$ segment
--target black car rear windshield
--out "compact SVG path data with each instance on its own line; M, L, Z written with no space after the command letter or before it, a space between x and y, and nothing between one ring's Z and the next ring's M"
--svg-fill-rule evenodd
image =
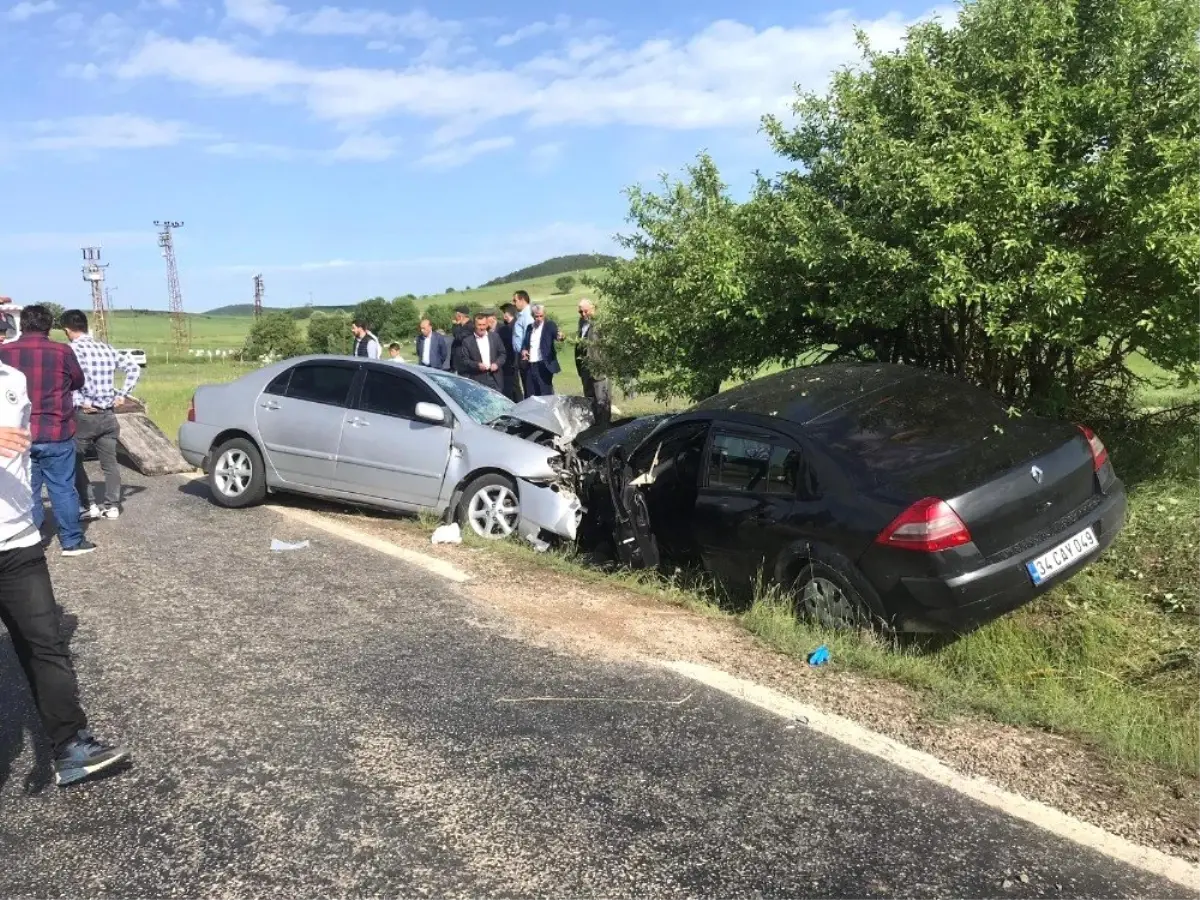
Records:
M959 453L986 440L1002 438L1007 428L1016 426L1017 422L986 392L951 380L917 378L868 395L815 420L807 427L821 442L858 457L868 468L878 471L893 471L917 465L922 466Z

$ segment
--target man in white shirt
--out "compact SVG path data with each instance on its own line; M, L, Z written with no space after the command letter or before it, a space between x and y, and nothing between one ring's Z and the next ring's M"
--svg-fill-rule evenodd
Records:
M32 690L38 713L53 750L56 783L61 786L85 780L128 759L127 751L95 740L88 728L87 718L79 702L77 679L66 642L62 637L59 614L38 527L33 523L33 497L30 481L30 402L24 373L0 363L0 616L10 636L19 662Z
M449 343L445 336L434 331L431 320L425 318L420 321L420 332L416 344L416 351L419 364L427 367L448 370L451 365L451 355Z
M557 356L557 344L565 338L553 320L547 319L544 305L539 303L531 306L532 325L525 333L521 357L525 361L524 378L525 396L548 396L554 393L553 378L561 369Z
M488 313L484 311L476 314L474 332L464 338L458 347L455 368L456 372L498 392L502 392L503 384L501 372L506 356L506 350L496 333L488 329Z

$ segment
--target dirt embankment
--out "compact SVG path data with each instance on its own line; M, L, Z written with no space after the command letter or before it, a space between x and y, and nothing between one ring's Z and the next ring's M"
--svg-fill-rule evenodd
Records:
M601 658L628 660L677 660L706 664L765 685L818 708L845 717L937 757L964 774L981 776L1007 789L1048 804L1127 839L1193 861L1200 861L1200 782L1132 764L1113 762L1069 739L973 717L939 715L919 693L890 682L862 677L833 665L814 669L764 646L730 619L707 616L601 578L584 578L529 562L525 555L507 559L501 547L431 546L427 532L411 521L370 514L326 511L323 515L404 548L441 558L473 576L460 589L481 603L504 614L513 635L536 644Z

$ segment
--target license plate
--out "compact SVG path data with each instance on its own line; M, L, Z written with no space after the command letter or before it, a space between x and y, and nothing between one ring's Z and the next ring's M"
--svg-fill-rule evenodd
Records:
M1044 554L1026 563L1027 570L1034 584L1039 585L1071 566L1078 560L1098 550L1098 542L1092 527L1088 527Z

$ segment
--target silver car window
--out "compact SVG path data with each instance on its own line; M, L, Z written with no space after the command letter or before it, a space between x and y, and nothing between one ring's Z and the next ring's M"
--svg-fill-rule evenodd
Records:
M484 424L509 412L516 404L500 393L468 379L444 373L427 371L422 374L448 394L458 407L477 423Z

